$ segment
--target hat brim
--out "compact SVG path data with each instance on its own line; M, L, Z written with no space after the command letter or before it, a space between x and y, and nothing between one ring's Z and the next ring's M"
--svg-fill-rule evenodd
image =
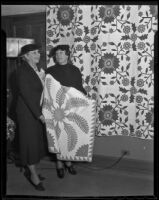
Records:
M28 52L41 49L41 46L36 44L30 44L23 46L21 49L21 51L18 56L20 57L28 53Z

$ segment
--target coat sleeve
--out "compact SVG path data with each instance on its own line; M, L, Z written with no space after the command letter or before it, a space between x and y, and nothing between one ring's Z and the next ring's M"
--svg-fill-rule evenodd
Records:
M35 81L37 81L30 71L25 69L26 68L21 67L20 71L19 69L18 72L18 81L19 93L21 97L22 98L24 103L30 111L31 111L35 118L39 118L41 114L41 110L40 103L41 92L42 92L38 86L38 83Z

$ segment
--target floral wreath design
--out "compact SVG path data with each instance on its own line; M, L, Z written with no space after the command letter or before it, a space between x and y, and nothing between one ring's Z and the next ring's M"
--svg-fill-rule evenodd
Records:
M144 98L140 95L136 97L137 106L136 107L137 110L136 115L136 122L137 126L136 129L136 133L135 133L137 137L151 138L152 139L154 138L153 134L154 130L154 99L153 97L149 98L149 99L145 97Z
M54 12L55 19L49 18L48 30L51 30L52 34L49 38L48 48L55 45L60 42L60 40L64 38L68 39L72 37L74 38L74 43L71 47L71 59L73 63L79 67L83 76L83 84L88 96L96 100L97 104L100 104L99 84L103 88L106 86L118 87L120 96L122 102L134 103L135 101L139 101L143 98L148 97L148 92L153 90L154 82L154 45L152 40L151 42L151 35L153 35L157 29L158 19L157 5L146 5L148 6L141 5L137 6L136 12L138 19L138 23L131 21L131 12L132 6L126 5L94 5L90 7L90 26L84 23L83 11L81 6L50 6L49 12ZM131 75L131 70L133 66L131 64L131 52L137 53L137 76ZM85 75L85 67L84 57L86 54L91 56L90 73ZM112 37L118 34L120 38L119 40L109 41L100 40L100 36L107 36L109 33ZM129 124L129 131L128 135L141 135L138 130L136 134L135 129L136 129L135 125ZM150 108L144 111L145 118L143 119L146 125L147 122L153 112ZM109 110L110 106L114 107L111 103L105 104L103 102L103 109ZM149 138L153 135L146 131L141 137ZM118 109L116 109L117 115L119 121L119 116ZM140 129L143 122L140 121ZM99 107L96 108L99 112ZM126 131L121 131L126 134Z
M101 136L104 134L100 133L106 130L109 126L109 131L108 135L118 135L119 129L122 135L128 135L129 133L127 129L128 125L127 126L128 118L128 112L127 110L128 106L123 106L122 101L127 101L127 99L124 99L122 96L118 95L115 96L113 93L109 93L111 94L107 94L104 96L99 95L100 99L100 104L101 106L98 105L97 108L98 116L99 116L97 120L96 134Z
M47 24L47 34L49 37L53 37L57 38L51 41L55 44L59 42L60 38L69 37L71 33L73 35L75 34L73 30L74 29L78 27L78 26L82 24L81 21L83 17L82 15L82 11L79 7L78 5L71 5L73 6L67 5L62 5L58 6L54 5L56 6L48 6L47 17L48 15ZM56 13L56 17L54 18L49 17L51 12ZM80 16L78 18L74 15L77 11Z
M66 26L70 25L70 24L74 17L74 13L72 9L68 6L60 6L59 10L58 8L57 17L58 21L62 24L60 25Z
M133 136L131 137L146 138L153 139L154 123L154 100L152 97L149 99L140 95L137 95L135 100L137 104L136 108L137 110L135 123L136 121L136 127L130 123L128 123L128 106L124 106L122 102L127 102L128 100L128 96L126 95L118 95L116 97L113 93L107 94L103 97L100 94L100 100L102 107L98 106L97 109L98 114L99 118L97 120L96 135L100 136L105 135L101 132L105 132L108 127L109 129L108 136L114 135ZM114 98L114 100L111 99Z

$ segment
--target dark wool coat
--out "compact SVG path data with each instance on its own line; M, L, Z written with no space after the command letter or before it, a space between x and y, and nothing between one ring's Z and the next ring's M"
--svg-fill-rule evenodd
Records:
M46 141L44 129L44 126L38 118L42 113L41 111L40 100L43 88L42 84L38 76L31 66L26 62L23 62L21 66L18 67L17 73L18 95L17 106L16 110L17 114L17 119L19 134L19 152L22 164L25 165L38 163L40 160L46 153L47 146Z
M50 67L46 69L45 73L47 74L51 74L55 79L61 83L61 85L63 85L69 87L73 87L78 90L85 94L85 95L87 94L84 88L83 89L82 80L82 76L80 70L75 66L71 64L61 65L57 64L55 65Z

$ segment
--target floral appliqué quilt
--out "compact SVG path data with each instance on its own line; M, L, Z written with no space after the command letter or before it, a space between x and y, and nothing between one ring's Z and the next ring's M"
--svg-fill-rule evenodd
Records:
M63 86L49 74L45 76L44 95L42 111L46 121L46 128L48 143L48 148L51 153L56 153L59 160L84 161L91 162L92 160L94 142L95 132L95 117L96 119L95 112L96 104L95 100L89 98L75 88Z

